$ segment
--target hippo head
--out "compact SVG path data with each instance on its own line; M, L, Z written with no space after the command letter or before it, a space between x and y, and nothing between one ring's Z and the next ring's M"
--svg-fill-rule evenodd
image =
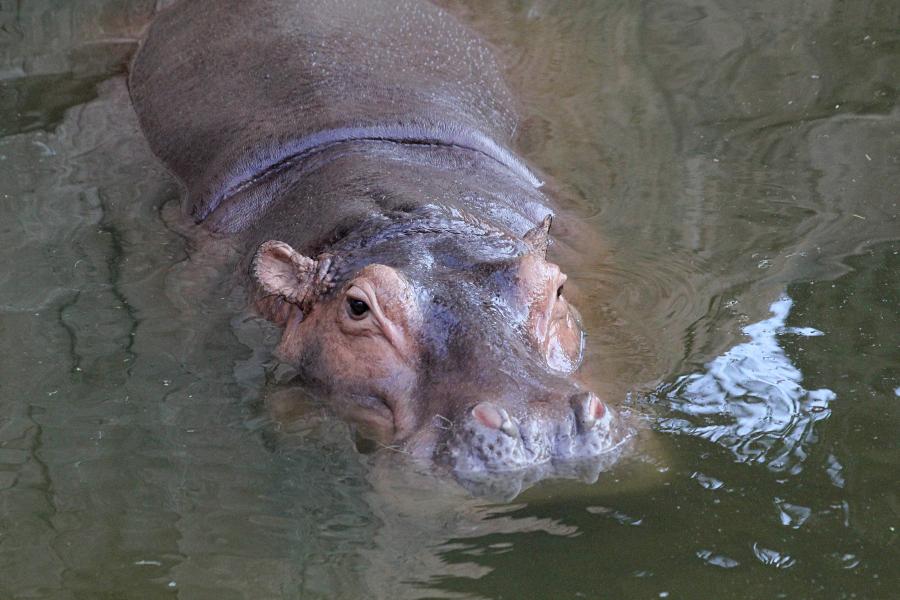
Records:
M251 266L259 312L285 327L277 356L297 368L303 381L325 397L367 437L449 467L460 478L540 469L543 475L566 475L567 464L605 460L628 434L613 409L573 378L583 358L583 335L579 314L567 299L564 273L546 258L550 216L521 237L458 215L384 223L335 245L315 258L304 256L283 242L269 241L259 246Z

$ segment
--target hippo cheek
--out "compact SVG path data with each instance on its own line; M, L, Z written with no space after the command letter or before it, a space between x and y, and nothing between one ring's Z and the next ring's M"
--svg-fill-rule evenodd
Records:
M281 361L297 366L303 380L308 382L327 398L341 416L357 425L360 433L387 444L401 442L419 425L417 412L411 399L417 386L419 353L416 337L421 325L421 315L416 302L415 291L402 273L387 265L371 264L364 267L338 288L328 278L328 286L310 297L308 279L316 273L318 263L300 255L281 242L268 242L260 248L254 265L257 284L265 295L291 307L276 355Z
M358 396L356 397L345 397L333 400L332 404L340 417L355 427L358 434L365 438L384 445L391 445L396 435L396 430L393 413L385 403L376 397Z
M418 378L414 370L391 355L374 357L370 362L360 361L355 353L341 352L340 346L318 367L319 377L324 377L329 387L327 394L332 405L341 418L355 425L362 436L388 445L402 443L419 429L418 416L413 399Z
M341 418L353 424L362 436L387 445L395 444L408 436L418 425L413 396L418 384L418 374L415 363L406 360L378 335L348 335L335 324L334 313L344 308L340 300L318 306L304 319L298 318L289 320L275 354L279 360L297 367L301 379L318 395L327 399L328 403Z

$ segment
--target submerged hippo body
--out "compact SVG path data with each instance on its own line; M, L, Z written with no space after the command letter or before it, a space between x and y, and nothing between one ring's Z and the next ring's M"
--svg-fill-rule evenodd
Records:
M488 46L443 10L424 2L357 0L188 0L163 11L153 23L132 66L129 89L150 146L185 186L186 211L206 229L246 239L255 305L261 314L285 328L277 356L297 369L303 381L371 437L449 466L460 476L540 467L540 476L569 474L573 459L607 464L627 435L616 414L572 377L581 362L583 338L578 316L566 300L560 268L545 260L552 211L537 176L508 149L517 124L512 101Z

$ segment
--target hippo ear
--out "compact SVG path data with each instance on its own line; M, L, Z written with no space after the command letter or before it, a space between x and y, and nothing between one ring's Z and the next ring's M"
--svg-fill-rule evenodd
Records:
M315 260L300 254L289 245L279 241L271 240L262 244L255 253L250 268L250 274L258 290L257 306L264 315L275 321L281 322L285 320L290 309L285 303L296 306L305 314L309 311L317 295L327 286L326 279L330 259Z
M526 243L531 247L532 251L542 259L546 256L547 249L550 243L549 232L552 222L552 214L547 214L540 224L528 231L523 238Z

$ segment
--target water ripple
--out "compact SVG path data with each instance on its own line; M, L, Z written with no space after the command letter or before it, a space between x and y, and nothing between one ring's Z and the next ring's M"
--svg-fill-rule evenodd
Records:
M660 427L665 431L701 437L728 448L740 462L763 463L774 472L800 473L809 445L815 441L814 424L830 416L829 404L837 397L830 389L807 390L801 384L803 375L790 361L778 339L781 335L815 336L823 333L810 328L788 328L785 324L793 301L785 295L770 306L773 317L742 328L751 341L736 346L706 365L706 371L681 377L665 395L676 415L661 420Z

